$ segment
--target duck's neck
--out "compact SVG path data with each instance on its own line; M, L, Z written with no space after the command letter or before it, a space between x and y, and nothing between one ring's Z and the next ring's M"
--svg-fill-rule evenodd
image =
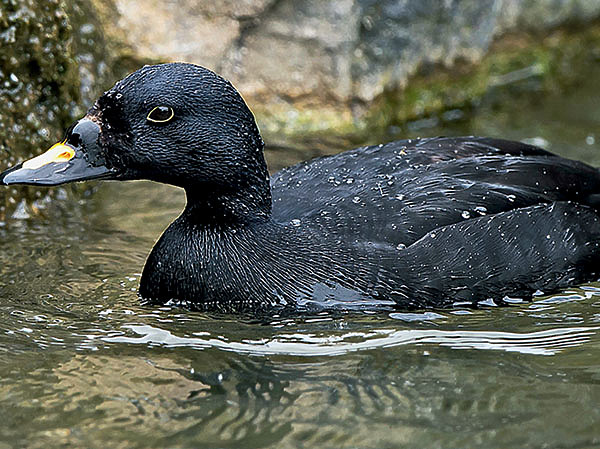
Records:
M223 188L199 185L186 187L186 206L182 215L188 222L202 226L235 227L258 221L268 220L271 216L272 201L269 177L266 168L248 177L247 181L232 188Z
M266 295L272 291L261 286L262 273L266 271L265 263L279 253L270 246L272 225L271 219L271 196L268 184L261 189L256 188L245 191L245 196L205 194L197 190L187 191L187 205L183 212L168 228L155 245L146 262L140 283L140 296L146 300L159 303L183 301L202 309L211 310L257 310L276 301Z

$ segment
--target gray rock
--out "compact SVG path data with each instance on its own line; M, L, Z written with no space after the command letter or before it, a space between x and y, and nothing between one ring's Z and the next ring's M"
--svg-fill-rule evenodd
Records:
M600 0L347 0L331 1L309 0L257 0L204 2L199 0L114 0L120 14L117 26L126 31L127 44L141 57L156 60L183 60L207 66L231 79L253 105L261 110L290 111L290 117L300 109L324 108L335 114L348 112L352 103L370 103L387 89L402 88L416 71L425 64L451 66L458 60L476 63L481 60L497 37L513 30L543 31L566 23L582 24L600 17Z
M359 42L354 53L353 67L354 95L364 101L370 101L389 87L403 86L422 63L438 63L449 67L458 57L473 63L479 60L485 53L494 37L499 6L503 2L496 0L486 0L470 1L458 0L386 1L358 0L362 8L362 18Z
M302 0L298 1L279 1L261 16L252 27L245 29L229 52L227 58L218 70L233 80L245 94L268 98L302 100L308 97L330 97L338 101L344 101L352 96L352 76L351 71L352 55L356 42L360 16L360 10L353 0L342 0L334 2L325 2L318 0Z
M504 33L517 29L533 30L538 31L548 29L567 23L580 23L593 20L600 15L600 1L594 0L474 0L357 0L361 7L361 28L353 65L354 96L369 102L386 88L404 85L422 63L438 63L449 67L459 58L475 64L485 55L494 39Z

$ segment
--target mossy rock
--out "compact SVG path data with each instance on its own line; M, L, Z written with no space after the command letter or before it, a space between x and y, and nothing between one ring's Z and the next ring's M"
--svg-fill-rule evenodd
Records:
M512 95L535 95L567 89L582 80L592 68L600 64L600 23L590 23L585 28L571 29L564 27L542 35L536 33L516 32L500 37L480 62L473 64L467 61L457 61L453 66L425 65L402 86L386 90L372 102L365 104L347 104L336 109L324 107L305 107L300 104L293 108L285 105L280 108L269 106L258 106L254 110L267 140L279 142L284 145L286 141L301 141L322 138L330 139L334 136L347 139L357 144L370 143L385 135L390 126L401 127L408 122L441 115L446 111L459 109L467 113L476 113L477 106L483 99L488 102L510 101Z
M76 0L65 3L58 0L0 0L0 99L0 170L41 152L58 140L72 121L85 112L85 108L98 93L114 80L110 50L97 26L93 7L85 0ZM18 203L21 214L26 205L29 212L36 209L36 199L46 197L51 190L17 187L2 189L0 204L0 218L12 215Z

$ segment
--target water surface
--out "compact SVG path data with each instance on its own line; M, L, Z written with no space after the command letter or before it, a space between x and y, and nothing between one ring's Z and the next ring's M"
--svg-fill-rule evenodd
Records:
M40 216L14 218L0 228L0 447L175 448L332 448L596 447L600 446L600 283L592 283L503 308L414 311L410 313L317 315L292 319L273 316L268 322L140 305L136 293L144 258L164 227L177 215L185 200L179 190L146 182L96 184L95 192L74 203L58 199ZM437 135L479 134L531 140L559 153L600 165L597 141L600 137L600 95L591 75L589 85L548 97L512 97L500 107L495 103L481 106L470 120L461 112L410 124L402 129L391 128L387 138ZM300 143L293 152L280 147L269 152L273 168L292 158L321 151L302 152Z

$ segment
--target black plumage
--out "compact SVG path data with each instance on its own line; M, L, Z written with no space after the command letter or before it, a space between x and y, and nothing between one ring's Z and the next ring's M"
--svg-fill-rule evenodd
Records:
M546 292L596 278L600 253L600 226L597 213L600 178L598 170L583 163L565 159L531 145L496 139L470 137L418 139L360 148L286 168L269 179L263 155L263 143L251 112L231 84L212 72L194 65L178 63L144 67L120 82L100 98L82 121L93 122L94 133L79 136L79 152L93 147L95 176L111 179L146 179L178 185L186 190L187 207L156 243L145 265L140 287L141 297L161 304L172 300L205 310L244 311L442 307L493 299L500 302L507 296L529 297L538 289ZM37 183L26 177L16 167L3 174L4 183ZM157 122L147 115L156 107L161 107Z

